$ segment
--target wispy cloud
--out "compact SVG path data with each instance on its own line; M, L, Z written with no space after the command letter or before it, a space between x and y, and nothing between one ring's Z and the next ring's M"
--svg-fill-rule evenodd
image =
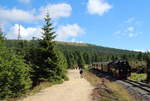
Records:
M143 53L146 52L150 52L150 50L145 50L135 49L132 51L143 52Z
M79 41L74 38L73 39L72 37L71 42L82 43L83 43L83 41Z
M125 22L121 24L121 27L119 27L118 31L115 32L115 35L119 38L123 37L127 37L132 38L137 37L142 34L143 34L139 29L139 24L138 26L137 22L140 22L136 20L136 19L132 17L133 18L130 18L125 21L123 21Z
M24 3L28 3L32 0L18 0L19 2Z
M132 32L136 29L134 28L136 27L130 26L127 28L127 31Z
M111 8L112 10L112 5L109 4L109 3L104 0L88 0L87 7L89 13L92 14L96 14L101 16L105 13L109 11Z
M40 8L40 18L46 17L44 16L48 13L49 13L51 17L52 18L56 19L65 17L69 17L70 16L72 12L72 8L70 4L64 3L59 3L57 4L49 4L46 6Z
M128 19L124 22L127 23L132 23L136 20L134 19L136 18L132 17Z
M36 19L36 15L35 17L33 10L29 11L27 11L19 9L14 8L10 9L2 8L1 6L0 11L0 21L15 22L19 21L24 22L31 22L35 20Z

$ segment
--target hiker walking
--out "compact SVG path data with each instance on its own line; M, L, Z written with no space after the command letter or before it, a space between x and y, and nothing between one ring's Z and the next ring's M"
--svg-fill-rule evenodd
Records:
M83 70L81 68L80 71L81 78L83 78Z

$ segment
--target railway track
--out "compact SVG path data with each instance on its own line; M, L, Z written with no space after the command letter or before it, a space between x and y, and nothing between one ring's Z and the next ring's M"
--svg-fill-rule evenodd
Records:
M141 89L149 93L147 94L150 94L150 85L140 82L139 82L132 80L126 79L128 80L122 80L125 82L130 84L134 87L140 88Z
M99 77L101 77L117 82L115 83L121 84L127 91L128 89L129 94L131 94L136 100L137 101L150 101L150 85L149 85L145 83L135 81L131 80L127 79L129 80L120 80L116 79L113 77L107 74L102 73L97 71L98 70L92 70L94 71L90 71Z

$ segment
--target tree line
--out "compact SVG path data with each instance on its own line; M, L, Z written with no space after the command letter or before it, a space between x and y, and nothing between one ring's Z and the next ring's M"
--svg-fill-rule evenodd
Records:
M121 60L127 60L132 68L132 72L143 73L145 73L150 74L146 72L149 70L147 69L149 61L148 58L147 59L149 53L136 52L134 51L124 50L112 48L103 47L90 44L79 43L67 42L62 42L56 41L56 45L57 49L63 53L64 58L65 62L66 60L67 68L74 68L79 66L81 68L85 68L83 67L87 64L90 64L94 62L110 61ZM38 41L33 39L33 40L28 41L26 40L19 40L19 42L23 42L24 45L23 46L24 51L26 50L26 52L22 52L23 53L28 53L29 48L32 47L38 47ZM7 40L6 45L8 47L16 47L18 40Z
M81 68L84 68L84 65L94 63L92 62L107 61L123 60L127 60L132 68L133 73L134 72L141 73L146 73L147 71L147 57L149 53L136 52L134 51L124 50L112 48L103 47L90 44L79 43L67 42L62 42L56 41L56 46L58 50L59 50L63 53L65 61L66 61L67 67L68 68L72 68L76 67L80 65ZM24 54L29 52L27 51L31 48L38 47L38 40L34 40L34 39L29 41L25 40L6 40L6 46L8 47L15 48L17 51L16 47L18 47L16 43L21 43L22 41L22 47L23 51L22 53Z

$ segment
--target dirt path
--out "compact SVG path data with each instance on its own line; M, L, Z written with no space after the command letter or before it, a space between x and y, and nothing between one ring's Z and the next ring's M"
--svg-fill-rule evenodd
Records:
M28 97L21 101L91 101L91 97L90 95L92 92L93 87L89 84L90 83L83 78L80 78L79 71L77 70L69 70L68 74L69 78L69 81L64 82L63 84L55 85L46 89L43 90L39 93L32 96L30 96Z

